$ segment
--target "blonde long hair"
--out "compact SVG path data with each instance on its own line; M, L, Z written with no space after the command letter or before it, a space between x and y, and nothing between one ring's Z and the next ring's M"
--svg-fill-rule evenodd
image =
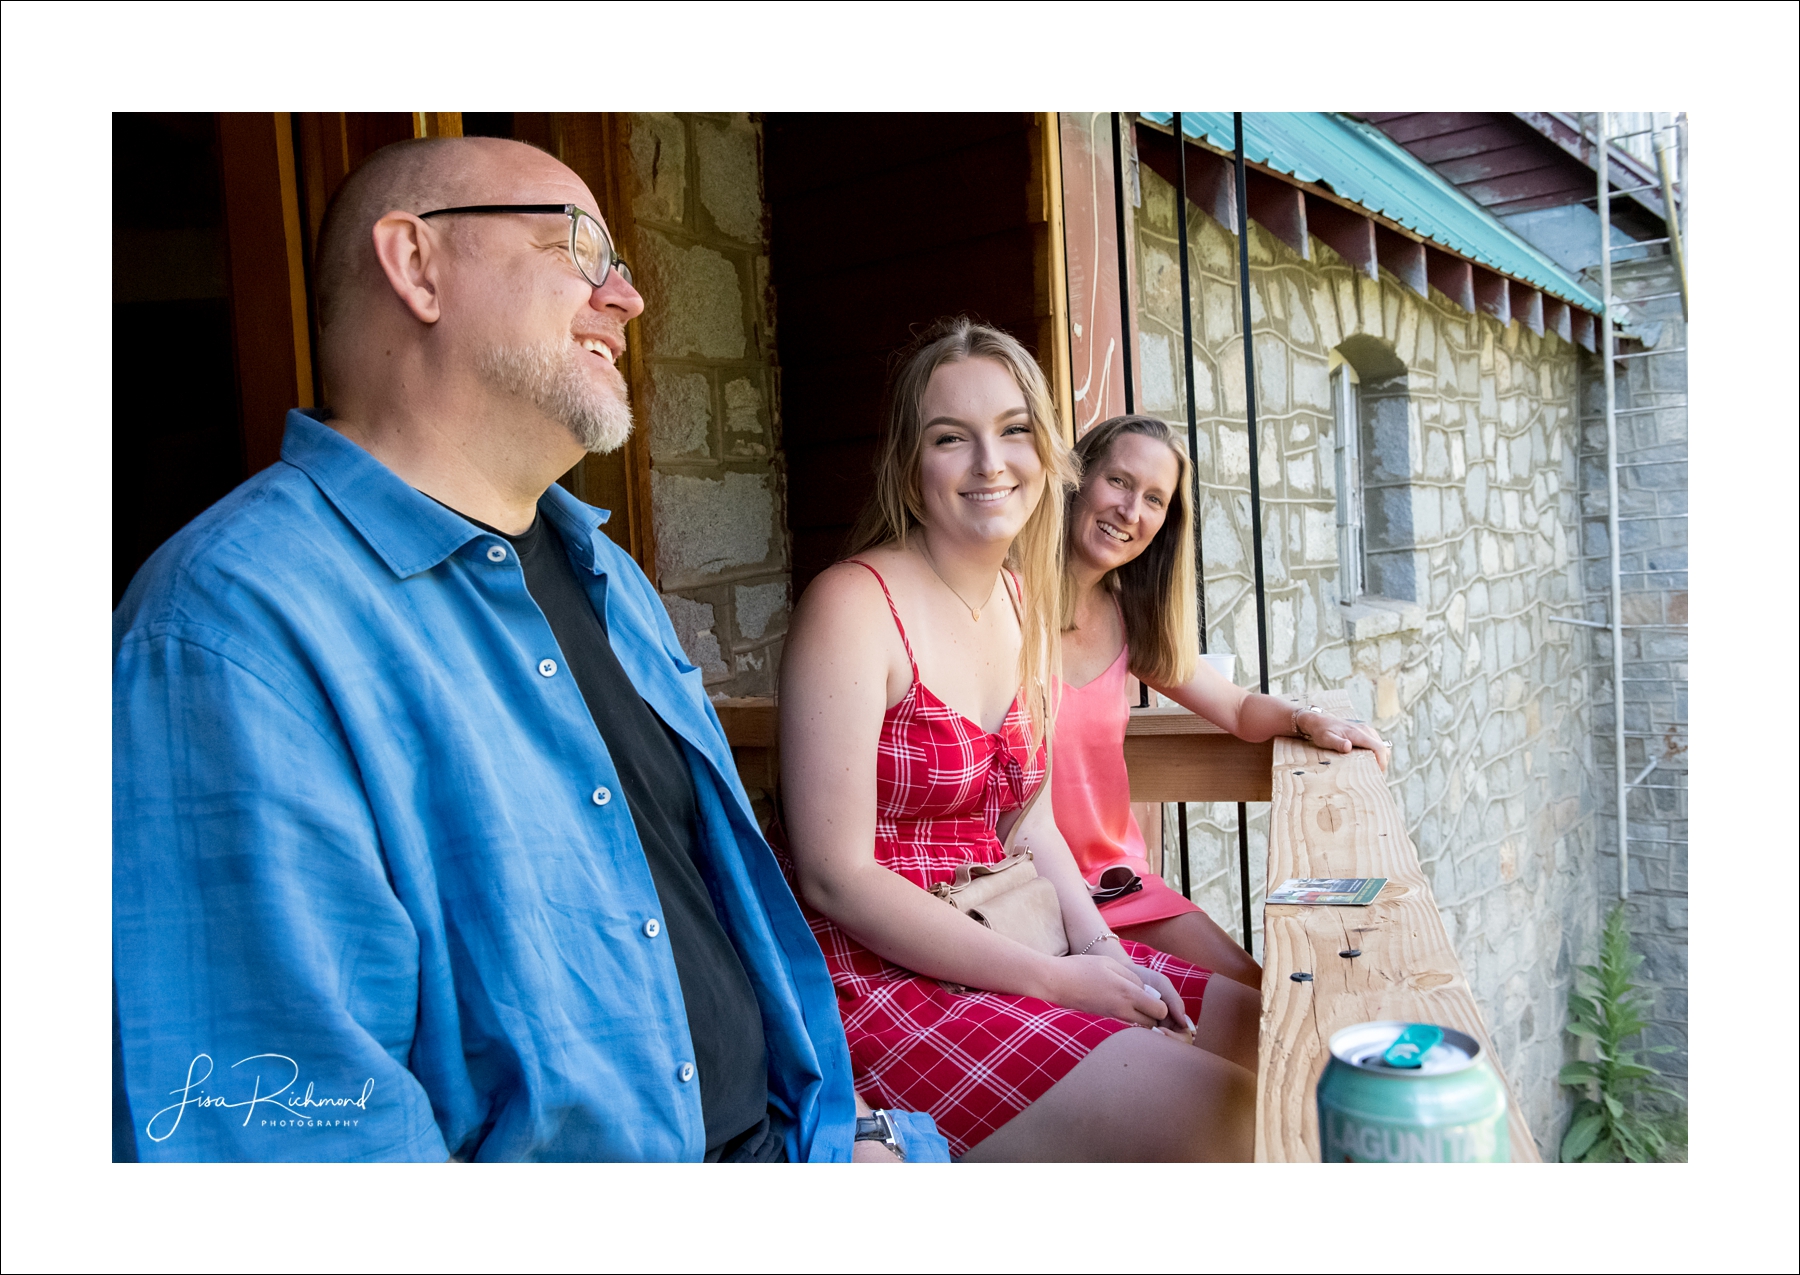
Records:
M1112 418L1092 428L1073 448L1084 472L1104 459L1119 437L1134 433L1164 443L1178 459L1179 475L1162 528L1138 557L1105 576L1101 584L1118 598L1125 625L1131 673L1162 688L1182 685L1192 677L1199 659L1194 542L1194 513L1190 499L1192 465L1178 431L1161 419L1137 414ZM1073 629L1076 591L1068 575L1070 555L1065 544L1062 629ZM1078 487L1068 497L1070 511L1081 493ZM1072 530L1074 518L1066 516L1065 525Z
M1031 354L1011 335L963 316L938 320L899 356L890 384L884 433L876 465L874 489L848 541L847 558L884 544L905 547L909 533L925 521L920 481L923 438L921 403L932 374L943 365L979 358L992 359L1007 368L1022 392L1030 414L1035 448L1045 472L1046 488L1008 552L1006 562L1020 577L1022 646L1020 658L1021 690L1033 744L1050 736L1061 673L1059 623L1064 609L1061 560L1067 495L1074 487L1078 471L1059 429L1054 400L1044 374Z

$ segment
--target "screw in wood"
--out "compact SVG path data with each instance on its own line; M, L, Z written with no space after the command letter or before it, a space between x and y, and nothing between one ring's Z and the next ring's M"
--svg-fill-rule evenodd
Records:
M1340 951L1339 956L1345 958L1354 958L1361 955L1361 949L1349 948Z
M1297 982L1308 982L1313 981L1313 974L1308 972L1296 972L1289 975L1291 980Z

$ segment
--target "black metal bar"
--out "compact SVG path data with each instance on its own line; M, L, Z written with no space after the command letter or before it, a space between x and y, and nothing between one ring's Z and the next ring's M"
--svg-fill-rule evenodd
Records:
M1256 401L1256 374L1252 330L1245 161L1242 113L1234 113L1234 149L1236 200L1239 227L1238 246L1248 440L1248 451L1259 667L1259 689L1266 694L1269 689L1265 581L1258 453L1258 431Z
M1258 427L1256 409L1256 376L1252 324L1251 287L1249 264L1247 195L1242 113L1234 113L1234 168L1238 239L1239 277L1244 358L1253 551L1259 669L1259 689L1266 694L1269 689L1265 585L1258 449ZM1238 803L1239 867L1244 948L1253 954L1246 803Z
M1183 898L1191 897L1190 876L1190 856L1189 852L1190 838L1186 802L1180 802L1178 808L1179 838L1178 836L1180 871Z
M1240 889L1242 918L1243 946L1246 952L1254 956L1252 937L1252 915L1248 853L1248 840L1246 804L1239 802L1237 806L1237 819L1239 846Z
M1130 269L1125 216L1125 179L1120 112L1111 112L1116 229L1121 317L1120 347L1123 361L1123 389L1126 415L1135 412L1135 402L1131 354Z
M1111 116L1112 126L1116 235L1119 275L1118 282L1120 297L1121 331L1120 343L1123 361L1123 387L1126 414L1131 414L1136 409L1130 352L1131 313L1130 308L1130 257L1126 235L1125 206L1125 178L1120 113L1114 112ZM1139 682L1139 707L1147 707L1151 704L1149 687Z
M1180 111L1172 116L1176 144L1177 218L1182 316L1183 358L1186 392L1187 442L1191 461L1199 455L1197 435L1197 399L1194 372L1189 239L1185 169L1185 144ZM1190 463L1190 505L1194 545L1195 579L1199 647L1202 654L1208 651L1206 602L1204 580L1202 526L1200 507L1200 484L1197 463ZM1184 869L1183 888L1186 895L1187 881Z

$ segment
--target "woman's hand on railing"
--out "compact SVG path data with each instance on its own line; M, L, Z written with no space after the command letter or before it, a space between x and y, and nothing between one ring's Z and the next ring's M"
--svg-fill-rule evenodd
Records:
M1147 990L1146 983L1161 976L1106 956L1084 955L1064 957L1057 961L1057 974L1052 999L1063 1007L1117 1019L1140 1027L1161 1026L1172 1010L1160 993Z
M1366 748L1375 753L1378 764L1384 772L1387 768L1389 757L1389 745L1366 723L1346 720L1317 710L1307 710L1296 714L1295 723L1310 743L1316 747L1347 754L1355 748Z

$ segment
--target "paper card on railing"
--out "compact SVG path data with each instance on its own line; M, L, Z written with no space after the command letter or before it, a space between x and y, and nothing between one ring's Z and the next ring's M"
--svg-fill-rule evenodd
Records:
M1365 906L1373 902L1387 882L1387 878L1349 878L1345 879L1289 879L1266 897L1266 904L1358 906Z

